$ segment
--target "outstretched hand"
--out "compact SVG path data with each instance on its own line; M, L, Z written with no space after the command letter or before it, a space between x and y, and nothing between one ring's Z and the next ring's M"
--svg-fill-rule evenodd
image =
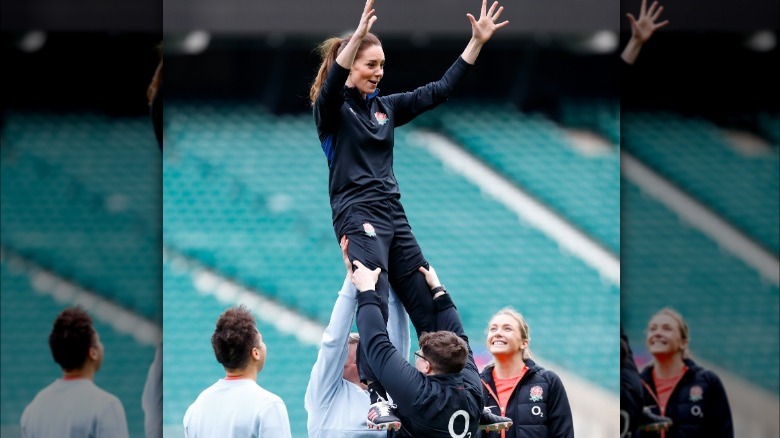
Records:
M373 14L375 14L375 9L373 9L374 0L367 0L358 26L355 31L354 35L362 40L370 30L373 24L377 20L377 16Z
M642 0L639 17L637 20L630 12L626 14L630 22L632 30L632 38L641 44L647 42L656 30L668 25L669 21L665 20L661 22L657 22L663 10L663 6L659 6L657 0L653 2L648 10L646 4L647 0Z
M375 290L376 284L381 270L378 266L375 270L371 270L364 265L359 260L355 260L354 264L356 267L352 274L352 281L358 291L363 292L370 290Z
M467 12L467 16L472 26L472 38L483 44L488 41L496 30L508 24L508 21L504 21L500 23L496 23L496 22L503 11L503 6L498 7L498 1L494 1L489 10L486 11L486 4L487 0L483 0L482 3L479 19L475 19L473 15Z

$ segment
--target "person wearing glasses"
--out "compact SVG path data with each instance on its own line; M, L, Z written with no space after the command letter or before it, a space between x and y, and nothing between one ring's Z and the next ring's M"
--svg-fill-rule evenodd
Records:
M358 291L357 325L366 354L366 361L382 385L397 405L396 411L401 423L401 428L393 433L392 437L475 437L482 428L479 423L483 412L482 393L478 370L458 313L450 296L439 280L433 268L420 267L419 271L423 274L433 299L437 331L423 333L418 340L420 350L415 353L414 367L397 351L388 338L387 330L381 316L381 299L375 289L381 268L368 269L358 260L354 260L355 269L351 278ZM382 406L373 406L369 415L387 415Z
M387 432L377 428L371 428L366 417L366 412L371 404L366 385L361 382L358 374L356 357L360 338L358 333L349 333L354 317L357 291L351 280L352 266L347 254L348 240L344 237L340 242L347 275L334 305L329 322L322 336L322 340L316 361L312 369L305 395L305 408L308 415L307 423L308 437L313 438L378 438L387 436ZM409 357L410 343L409 317L391 287L388 304L389 314L387 328L390 341L405 357Z

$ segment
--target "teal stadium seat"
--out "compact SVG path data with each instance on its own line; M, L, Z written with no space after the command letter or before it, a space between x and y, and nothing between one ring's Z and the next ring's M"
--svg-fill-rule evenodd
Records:
M688 118L673 113L632 113L624 116L623 127L624 147L632 154L721 216L754 240L776 255L780 253L780 150L773 148L765 154L746 156L739 153L730 146L714 124L702 119Z
M421 124L429 126L437 126L469 151L598 241L606 248L616 254L620 252L619 217L619 155L616 148L609 154L588 157L583 155L570 146L562 130L553 122L540 114L522 114L509 105L461 104L449 103L427 114ZM609 117L610 112L605 110L604 123L613 135L619 121ZM575 126L583 122L572 120Z
M728 370L775 394L780 388L780 346L777 341L777 328L780 323L779 291L777 286L761 279L756 271L731 255L721 250L716 243L695 229L681 224L679 217L643 193L633 183L623 180L623 229L622 276L632 280L624 285L622 321L631 338L632 345L637 352L643 350L645 329L650 316L662 307L670 306L681 312L686 319L691 331L691 349L694 355Z
M160 225L154 212L159 210L159 152L155 146L147 118L113 119L92 114L68 115L34 113L9 115L6 119L2 156L2 244L46 267L151 320L160 320L159 291L159 267L149 261L160 259Z

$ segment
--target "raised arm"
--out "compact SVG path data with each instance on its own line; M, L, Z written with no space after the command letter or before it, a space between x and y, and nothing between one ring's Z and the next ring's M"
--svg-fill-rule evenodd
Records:
M667 25L670 21L666 20L661 22L657 22L663 10L663 6L659 6L657 1L653 2L648 10L646 7L646 0L642 0L639 17L637 20L630 12L626 14L630 22L632 30L632 34L631 38L622 52L621 57L627 64L633 65L638 57L642 47L651 37L655 31Z
M495 31L500 28L505 26L510 22L506 21L500 23L496 23L498 19L503 11L503 6L498 7L498 1L494 2L486 13L486 4L487 0L483 0L482 3L479 19L475 19L473 15L469 13L466 14L471 24L472 30L472 36L461 56L468 64L474 64L482 47L492 36Z
M358 26L342 52L337 56L336 61L340 66L347 69L351 69L354 60L359 47L363 39L370 30L377 17L373 8L374 0L367 0Z
M454 303L444 287L439 280L434 268L431 265L428 270L420 266L419 271L424 274L427 283L433 294L434 306L437 312L437 329L442 330L451 331L463 339L466 343L468 347L468 357L462 373L464 379L471 387L470 389L474 391L478 394L482 394L482 387L478 369L474 360L467 335L466 335L460 318Z
M345 260L347 275L334 305L329 323L323 334L319 353L311 372L305 395L305 409L311 413L319 411L335 393L343 378L343 368L348 352L347 346L349 333L352 324L356 301L356 290L351 280L351 264L346 256L346 248L348 244L345 237L341 239L342 256Z
M388 306L389 314L387 326L388 336L390 341L399 353L408 360L410 353L411 345L409 323L409 317L402 303L398 298L391 286L389 293Z
M369 270L359 261L355 259L354 263L357 267L353 274L352 279L358 291L358 307L356 320L361 341L366 347L366 358L376 377L392 398L394 402L400 405L412 406L418 394L417 388L422 387L424 380L421 373L408 362L408 358L404 358L389 341L386 328L380 310L380 298L374 289L381 269Z

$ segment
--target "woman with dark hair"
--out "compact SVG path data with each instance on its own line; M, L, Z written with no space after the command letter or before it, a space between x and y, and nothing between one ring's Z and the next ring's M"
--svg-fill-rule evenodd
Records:
M496 31L509 22L496 22L503 10L496 1L488 10L483 0L479 20L467 13L472 28L472 37L462 54L440 79L410 92L380 96L378 86L384 75L385 56L380 40L369 32L377 17L373 8L373 0L367 0L359 24L354 33L344 38L329 38L320 47L322 63L309 93L319 138L329 166L329 189L333 223L337 241L345 235L349 240L349 260L359 260L371 269L382 268L376 288L381 297L383 318L387 320L387 297L391 284L407 310L418 334L436 331L432 297L424 277L417 268L429 266L413 234L400 201L400 193L393 169L394 129L409 122L417 116L447 100L475 62L482 47ZM365 352L361 342L359 359L361 379L368 381L372 404L380 403L383 413L387 412L386 394L360 358ZM391 414L370 418L372 427L400 427L396 417Z
M642 371L641 376L645 389L645 405L652 405L653 412L670 418L672 423L668 430L657 432L640 432L639 437L660 436L666 438L687 438L691 437L730 438L734 436L732 418L727 396L720 380L716 374L699 366L691 359L688 351L689 339L688 327L683 318L679 313L669 308L663 308L649 320L646 337L646 347L655 360Z

